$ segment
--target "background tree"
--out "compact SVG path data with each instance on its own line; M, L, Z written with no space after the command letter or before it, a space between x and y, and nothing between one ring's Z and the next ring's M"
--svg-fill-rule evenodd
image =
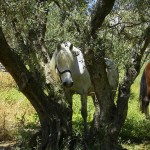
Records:
M40 120L42 132L42 149L58 149L62 142L70 138L71 134L71 130L68 125L69 121L67 117L70 110L64 102L63 94L54 92L53 87L49 81L50 76L49 67L50 58L52 53L55 49L57 43L68 40L81 48L85 55L86 63L88 68L98 101L94 103L96 107L91 127L90 133L91 145L95 145L95 149L115 149L118 147L117 138L126 118L128 107L128 102L130 94L130 88L140 70L140 66L144 53L150 42L149 14L150 6L148 0L140 1L139 0L129 1L99 0L91 2L78 0L76 1L66 1L68 0L59 1L55 0L51 1L42 0L29 2L30 1L11 1L3 0L1 3L1 13L2 23L0 33L0 60L13 77L18 85L20 89L29 100L37 112ZM104 57L112 58L118 66L121 76L116 101L112 99L111 92L106 73L106 67L104 61Z

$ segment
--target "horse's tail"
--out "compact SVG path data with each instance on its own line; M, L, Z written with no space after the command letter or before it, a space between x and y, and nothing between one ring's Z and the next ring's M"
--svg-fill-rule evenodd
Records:
M140 105L140 109L143 113L144 109L143 105L144 107L143 102L143 101L146 95L147 88L146 81L146 77L145 70L144 70L141 78L140 87L140 92L139 97Z

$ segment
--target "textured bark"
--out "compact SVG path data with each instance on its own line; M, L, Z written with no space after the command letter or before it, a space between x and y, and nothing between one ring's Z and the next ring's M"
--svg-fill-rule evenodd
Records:
M113 146L112 138L108 130L112 123L114 118L114 114L116 109L112 95L111 88L108 82L107 76L105 63L104 59L100 56L99 55L95 55L91 53L92 54L87 54L92 56L89 57L93 59L91 60L89 64L87 61L87 65L91 78L95 91L97 99L96 98L95 105L95 111L94 118L90 132L90 139L94 140L94 142L98 142L100 145L101 146L100 149L111 149ZM96 146L95 149L98 149Z

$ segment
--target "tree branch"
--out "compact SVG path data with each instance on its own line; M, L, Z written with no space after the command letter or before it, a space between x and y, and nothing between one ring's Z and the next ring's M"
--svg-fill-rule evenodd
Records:
M115 0L97 0L95 8L93 11L91 17L92 15L91 20L91 34L94 39L96 39L97 38L97 34L96 33L101 26L105 18L110 12L111 11L114 4Z

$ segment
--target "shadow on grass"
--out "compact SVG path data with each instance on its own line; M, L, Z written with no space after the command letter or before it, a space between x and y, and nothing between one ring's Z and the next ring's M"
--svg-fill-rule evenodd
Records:
M150 120L138 120L138 121L133 118L127 118L127 119L121 131L119 136L122 142L125 142L130 141L131 143L135 143L139 144L144 142L148 142L150 145Z

